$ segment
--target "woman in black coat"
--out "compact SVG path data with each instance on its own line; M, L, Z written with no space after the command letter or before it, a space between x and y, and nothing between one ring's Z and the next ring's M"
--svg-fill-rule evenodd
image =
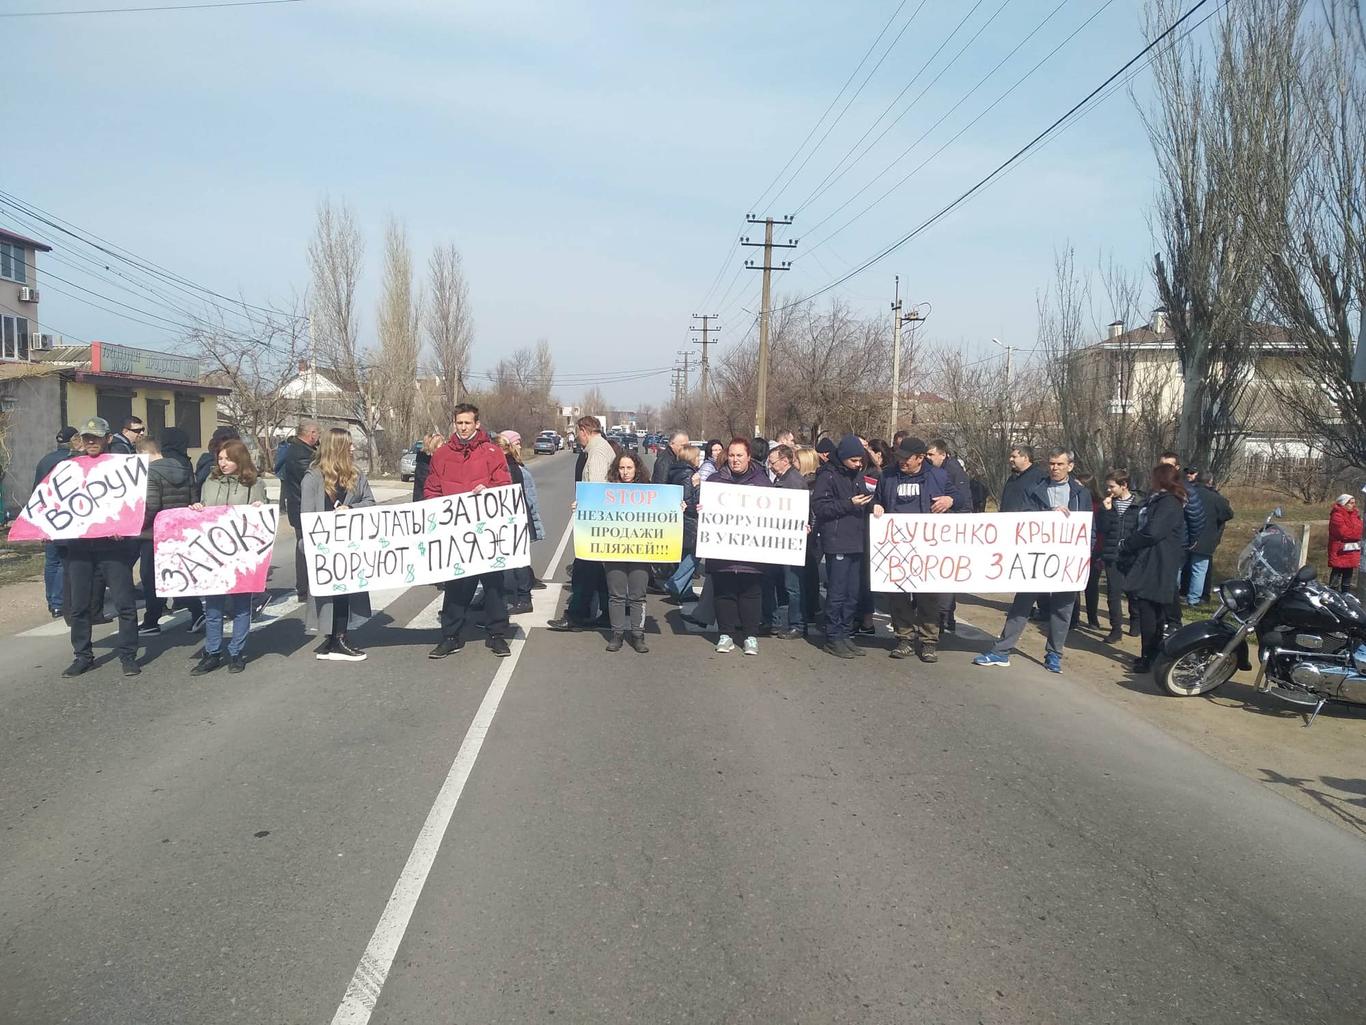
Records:
M757 637L762 613L762 578L767 564L739 560L707 559L707 571L715 590L715 614L720 633L716 649L720 654L734 651L737 639L741 641L744 655L758 655ZM752 442L738 436L732 440L727 448L726 464L711 478L714 482L771 488L771 483L761 463L752 458Z
M1132 667L1134 672L1148 672L1161 646L1166 607L1175 601L1185 554L1186 533L1185 522L1186 490L1177 467L1161 464L1152 470L1150 493L1139 510L1137 529L1123 541L1120 552L1120 565L1125 571L1125 590L1136 602L1140 622L1141 654Z

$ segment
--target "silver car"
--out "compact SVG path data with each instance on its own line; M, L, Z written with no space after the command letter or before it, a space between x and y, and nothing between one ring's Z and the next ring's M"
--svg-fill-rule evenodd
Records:
M408 482L412 480L415 474L416 467L417 451L420 445L409 449L401 456L399 464L399 471L400 477L403 482Z

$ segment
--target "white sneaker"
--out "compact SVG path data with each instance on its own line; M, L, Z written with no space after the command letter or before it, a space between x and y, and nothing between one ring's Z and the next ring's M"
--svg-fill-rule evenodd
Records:
M743 644L743 654L748 655L758 655L758 649L757 638L751 636L746 639Z
M727 653L732 652L735 648L734 642L729 635L723 634L719 637L715 650L719 653Z

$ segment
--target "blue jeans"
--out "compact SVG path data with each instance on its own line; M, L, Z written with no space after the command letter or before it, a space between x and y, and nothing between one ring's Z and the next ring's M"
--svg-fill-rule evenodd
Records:
M674 598L679 598L684 595L692 592L692 581L697 568L697 559L690 553L684 553L681 560L673 573L665 583L665 587Z
M50 611L59 613L63 611L64 605L63 593L64 589L63 575L64 571L63 557L58 545L54 542L45 542L44 579L47 605Z
M860 553L846 554L835 554L827 553L825 557L827 574L825 610L827 641L851 636L852 624L860 599L862 557Z
M772 565L763 567L761 590L761 608L762 624L773 630L782 629L782 615L780 611L782 603L786 598L786 591L782 566Z
M1204 584L1210 567L1211 557L1203 555L1189 554L1187 558L1187 567L1189 571L1189 581L1186 599L1188 605L1194 606L1199 604L1203 594Z
M804 579L806 575L806 566L782 566L784 584L787 595L787 625L789 629L804 630L806 626L804 604Z
M232 619L233 632L228 647L228 656L235 657L241 655L245 648L251 623L251 601L253 596L249 594L210 595L204 598L205 623L206 627L205 654L221 654L225 608Z

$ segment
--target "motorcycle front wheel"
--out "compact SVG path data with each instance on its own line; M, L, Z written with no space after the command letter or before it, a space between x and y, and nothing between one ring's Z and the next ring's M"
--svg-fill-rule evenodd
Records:
M1169 696L1186 697L1203 695L1212 692L1232 678L1237 669L1237 656L1221 657L1222 644L1211 644L1187 651L1174 657L1162 652L1153 662L1153 673L1159 692Z

